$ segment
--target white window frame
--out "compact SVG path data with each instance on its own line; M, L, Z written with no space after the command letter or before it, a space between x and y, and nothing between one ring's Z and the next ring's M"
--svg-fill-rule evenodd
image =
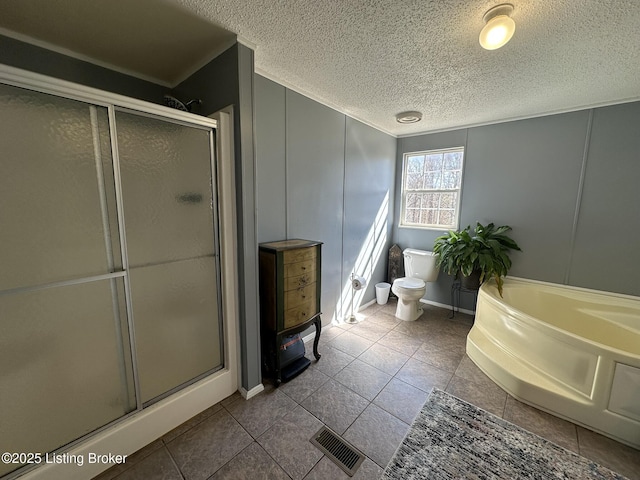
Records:
M412 152L403 153L403 162L401 192L401 205L399 226L405 228L423 229L432 230L458 230L460 222L460 213L465 157L464 146L430 150ZM436 154L445 154L452 152L462 152L460 184L459 188L449 189L414 189L408 190L406 187L407 178L408 158L416 156L424 156ZM454 211L454 221L452 225L434 224L410 223L406 221L406 202L408 193L436 193L457 192L457 202Z

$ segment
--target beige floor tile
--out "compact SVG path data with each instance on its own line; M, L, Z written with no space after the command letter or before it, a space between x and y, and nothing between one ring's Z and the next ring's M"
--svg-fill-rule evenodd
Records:
M226 407L228 411L243 428L255 439L295 407L296 403L284 393L277 389L270 387L265 390L251 399L235 402L228 407Z
M364 338L376 342L392 329L387 326L370 321L368 319L359 323L350 329L348 333L357 335Z
M576 428L574 424L525 404L508 395L504 412L504 419L559 445L569 450L579 453Z
M300 403L324 385L328 381L330 377L326 375L320 370L316 368L307 368L306 370L290 381L282 384L278 389L283 392L293 400L298 403Z
M308 441L323 426L320 421L301 406L297 407L258 438L258 442L264 449L293 480L302 479L315 465L324 454Z
M439 388L444 390L452 378L453 374L415 359L411 358L406 363L395 376L395 378L414 386L428 393L434 388Z
M328 345L345 353L354 357L358 356L371 346L374 342L348 331L330 341Z
M344 471L326 456L319 461L303 480L368 480L377 479L383 474L383 469L367 457L352 477L348 476Z
M223 408L221 403L218 403L200 413L184 423L169 432L162 437L164 442L167 443L184 433L188 430L219 411Z
M171 458L167 449L163 447L157 450L116 477L114 480L138 480L142 479L165 480L182 480L182 476L179 470Z
M406 355L411 356L422 345L423 341L410 335L398 331L394 329L388 333L377 342L377 344L386 346Z
M442 347L426 342L413 354L412 358L416 359L446 371L455 372L458 367L463 356L457 349L450 349L447 347Z
M416 320L418 321L411 322L405 321L400 323L395 327L394 331L404 334L419 340L424 341L429 335L433 329L432 325L425 321Z
M381 467L385 467L404 438L410 426L374 404L370 404L365 410L345 433L344 438L351 443Z
M466 336L451 333L445 328L439 328L437 329L432 329L428 334L423 336L422 338L425 342L441 348L445 348L455 351L461 355L465 354L466 350Z
M611 469L612 470L625 476L630 480L640 480L640 451L599 434L578 426L578 442L581 455Z
M376 343L359 356L358 359L390 375L395 375L399 370L408 360L410 357L389 347Z
M369 401L354 392L335 380L331 379L319 390L313 395L308 397L301 405L326 425L338 434L342 434L349 427L368 405Z
M366 318L367 322L375 323L386 328L388 330L395 328L401 321L393 315L380 311Z
M111 480L115 478L124 471L131 468L159 449L163 448L164 444L162 440L158 439L137 451L133 454L128 456L127 457L125 462L114 466L105 471L101 474L94 478L94 480Z
M443 330L448 333L460 336L467 336L474 322L465 320L455 319L449 319L445 321Z
M455 372L455 376L460 377L488 388L493 388L496 384L474 364L471 359L465 354L462 358L458 367Z
M333 377L334 379L369 401L373 400L377 395L386 385L391 380L392 376L358 359L355 360Z
M290 477L285 472L269 455L258 443L253 442L211 477L210 480L290 480Z
M322 330L318 346L319 353L323 354L322 353L323 348L329 344L333 339L343 334L346 330L341 329L336 327L330 327L330 328ZM307 355L312 355L314 339L310 339L305 342L305 349Z
M394 377L373 401L373 403L410 425L423 406L429 395L428 393L399 380Z
M312 353L308 350L306 356L311 359L311 364L310 368L316 368L328 376L333 376L354 360L354 357L337 349L330 346L325 346L321 352L321 357L319 360L315 360Z
M507 395L501 388L494 384L490 387L486 385L481 385L462 378L454 376L445 391L457 397L481 408L497 416L502 417L504 413Z
M395 314L397 306L397 299L391 297L385 305L381 306L381 308L377 311L390 315L395 316Z
M383 308L383 305L376 304L378 303L376 302L375 302L363 308L362 305L358 311L358 313L363 315L363 316L367 317L377 312Z
M250 444L254 441L250 436L226 410L222 410L202 422L167 444L168 449L180 470L184 475L186 480L203 480L207 479Z

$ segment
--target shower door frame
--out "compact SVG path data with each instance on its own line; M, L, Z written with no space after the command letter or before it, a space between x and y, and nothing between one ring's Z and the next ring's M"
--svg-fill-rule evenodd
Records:
M224 367L225 361L224 326L223 322L221 277L220 258L218 195L218 177L215 147L215 133L218 127L203 126L149 113L118 106L109 109L109 123L114 173L119 236L126 296L127 316L129 327L129 340L132 352L133 378L136 396L136 411L141 410L150 406L195 382L212 374ZM122 167L120 157L120 147L118 143L118 132L119 128L117 118L118 112L148 119L161 121L191 128L196 128L209 133L210 170L211 174L212 200L214 208L212 212L213 242L214 260L216 272L220 274L216 280L217 309L218 327L221 343L221 366L217 366L168 390L145 401L142 397L142 389L140 385L140 370L138 364L138 359L135 324L136 326L130 275L131 270L129 258L125 212L127 208L124 198L122 178Z
M215 119L201 116L63 80L0 64L0 83L82 102L107 109L109 118L118 210L119 240L123 256L123 271L102 275L106 278L124 277L126 283L127 311L136 397L136 410L59 449L66 453L87 458L89 453L129 455L195 415L237 391L239 383L238 322L236 221L234 169L231 149L232 127L228 113L218 113ZM123 223L117 144L114 119L116 110L147 116L175 123L210 130L212 147L211 152L212 193L217 197L217 211L213 214L216 248L216 262L219 274L218 287L222 356L222 368L175 389L159 400L148 405L141 402L137 370L128 278L129 273L126 261L126 234ZM26 467L10 473L8 479L18 475L27 480L56 478L75 479L91 478L112 466L107 464L86 464L80 468L73 464L57 464L51 463L31 469Z

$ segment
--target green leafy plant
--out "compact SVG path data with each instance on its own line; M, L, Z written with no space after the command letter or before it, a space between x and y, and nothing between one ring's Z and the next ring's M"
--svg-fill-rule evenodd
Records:
M449 231L435 240L433 251L438 256L437 265L448 274L455 275L460 272L465 276L471 275L474 270L480 270L480 283L489 278L494 278L501 296L503 289L503 280L512 264L507 253L511 250L522 251L515 241L505 234L511 230L510 226L502 226L496 227L492 222L485 226L478 222L473 230L468 226L460 231Z

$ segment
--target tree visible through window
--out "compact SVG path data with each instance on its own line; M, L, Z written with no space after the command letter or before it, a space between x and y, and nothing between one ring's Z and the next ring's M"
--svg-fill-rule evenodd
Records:
M401 226L447 229L457 229L461 194L464 147L450 149L408 153L404 154L403 172Z

